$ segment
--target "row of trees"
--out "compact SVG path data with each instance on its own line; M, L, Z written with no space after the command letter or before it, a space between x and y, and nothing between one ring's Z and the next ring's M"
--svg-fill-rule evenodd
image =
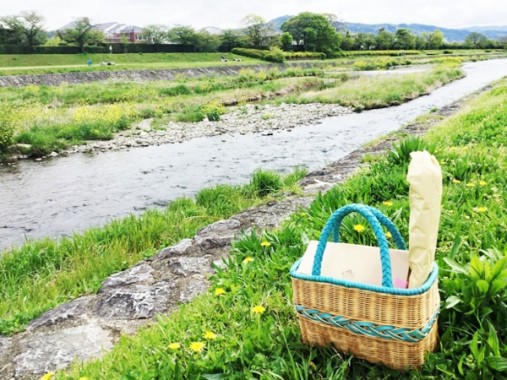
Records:
M212 34L204 30L198 31L190 26L178 26L171 28L161 25L147 25L143 33L146 40L156 44L172 43L193 46L195 51L229 51L235 47L265 47L278 46L286 50L310 51L323 52L329 57L339 50L439 49L445 46L444 34L437 30L416 35L407 29L399 29L393 33L381 28L377 34L365 33L341 33L336 30L337 21L335 15L303 12L281 24L281 33L277 31L273 25L256 15L248 15L243 19L244 28L240 30L227 30L219 34ZM19 15L2 17L0 21L4 26L0 31L0 42L32 47L44 44L52 45L67 44L79 46L83 50L85 46L93 46L103 43L105 39L103 33L93 28L91 21L87 17L79 18L70 29L58 31L50 40L44 28L44 18L35 12L23 12ZM488 40L483 34L474 32L469 34L464 43L453 47L488 48L501 47L501 42Z

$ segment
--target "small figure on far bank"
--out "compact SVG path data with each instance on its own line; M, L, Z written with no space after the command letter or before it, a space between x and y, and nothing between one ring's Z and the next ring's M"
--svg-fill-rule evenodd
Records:
M87 64L88 66L92 66L92 61L89 57L87 60Z
M112 45L110 45L109 48L109 53L112 54L113 50Z

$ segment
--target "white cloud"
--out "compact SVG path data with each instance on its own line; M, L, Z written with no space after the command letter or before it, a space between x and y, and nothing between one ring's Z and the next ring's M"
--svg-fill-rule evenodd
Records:
M53 0L1 0L0 16L15 14L25 10L35 10L45 17L48 29L54 29L80 17L87 16L96 22L115 21L142 26L155 23L171 26L177 24L190 25L197 28L211 26L236 28L241 25L241 20L248 14L258 14L267 20L284 15L293 15L305 11L324 13L334 13L346 22L383 23L416 23L431 24L444 27L457 27L471 25L505 25L507 21L507 2L495 0L470 0L452 1L430 0L423 1L403 0L347 0L343 1L329 0L312 1L304 0L283 1L279 0L260 1L244 0L217 0L213 1L197 0L89 0L82 1Z

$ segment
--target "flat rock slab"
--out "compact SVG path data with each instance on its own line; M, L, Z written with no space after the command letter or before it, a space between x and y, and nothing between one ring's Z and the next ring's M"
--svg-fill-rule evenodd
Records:
M19 341L19 345L21 353L14 358L15 372L15 378L33 378L45 372L53 371L57 368L63 368L70 364L76 357L79 360L88 360L100 357L103 352L110 350L113 346L113 340L110 332L102 328L96 321L91 321L86 325L48 332L29 335Z

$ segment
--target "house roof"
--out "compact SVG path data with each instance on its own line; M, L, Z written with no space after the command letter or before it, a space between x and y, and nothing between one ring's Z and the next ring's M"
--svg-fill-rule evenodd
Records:
M143 28L137 26L131 25L122 24L117 22L109 22L103 23L93 25L93 29L101 31L105 34L123 33L132 32L142 33ZM57 29L61 31L74 28L77 24L75 20Z

